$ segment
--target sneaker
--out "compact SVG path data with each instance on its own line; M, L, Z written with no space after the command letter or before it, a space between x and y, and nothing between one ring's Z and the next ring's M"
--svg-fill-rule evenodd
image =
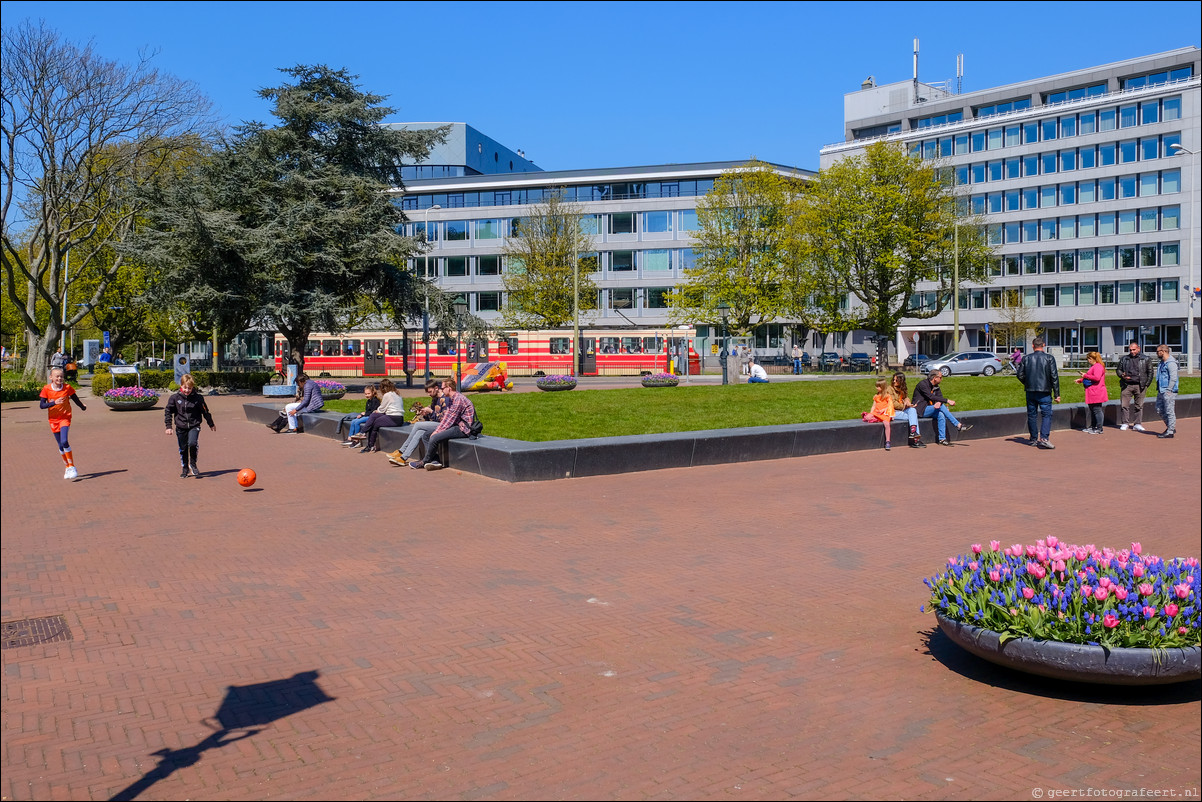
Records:
M338 444L341 446L346 447L350 447L354 445L354 441L348 439L343 441Z
M77 469L73 466L69 466L65 468L64 479L71 480L77 478L78 474Z
M1133 430L1141 432L1145 432L1147 430L1140 424L1136 424L1132 426Z
M884 449L885 451L889 451L891 450L891 446L889 442L886 442Z
M1047 440L1038 440L1037 443L1038 447L1049 450L1054 450L1055 446Z
M186 466L181 466L180 478L188 478L188 470Z
M402 456L401 451L397 450L388 454L387 456L390 463L396 465L403 465L408 464L408 460Z
M409 462L408 465L409 469L422 470L424 467L424 463L420 461L415 462Z
M1170 439L1174 438L1175 432L1173 431L1167 431L1156 435L1160 439Z
M1119 426L1119 429L1124 431L1129 429L1130 428L1128 424L1124 423Z
M190 475L195 478L201 478L201 474L198 469L197 465L192 465L189 470Z
M424 469L428 471L434 471L442 469L444 466L440 463L436 461L429 461L424 464Z
M952 446L952 445L949 440L945 439L941 439L943 440L938 440L938 445L945 446Z
M961 423L958 428L960 432L964 432L969 430L973 428L973 424L967 423Z

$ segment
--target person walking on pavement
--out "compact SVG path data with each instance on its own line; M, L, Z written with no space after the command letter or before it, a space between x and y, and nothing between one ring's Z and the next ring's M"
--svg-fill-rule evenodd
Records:
M1036 337L1032 343L1033 352L1025 357L1018 366L1017 377L1024 386L1026 391L1027 416L1030 439L1029 444L1045 449L1054 449L1054 445L1050 443L1053 398L1056 403L1060 402L1060 389L1058 372L1054 357L1046 353L1046 341L1041 337Z
M189 372L181 376L178 391L169 397L166 405L164 416L166 434L176 433L181 466L180 478L192 477L201 478L198 466L198 441L202 420L215 432L216 428L204 397L196 392L194 378Z
M1141 353L1141 348L1137 340L1129 343L1128 354L1121 358L1115 370L1120 380L1121 395L1120 430L1134 429L1141 432L1146 431L1142 425L1143 409L1146 392L1154 377L1154 370L1150 358Z
M1179 367L1168 345L1162 344L1157 347L1157 354L1160 360L1157 369L1156 379L1158 392L1156 402L1156 408L1166 426L1166 430L1157 436L1161 439L1173 438L1175 434L1175 402L1178 390Z

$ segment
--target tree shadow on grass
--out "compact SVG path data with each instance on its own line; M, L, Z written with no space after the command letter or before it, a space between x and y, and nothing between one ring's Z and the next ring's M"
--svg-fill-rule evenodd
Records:
M297 673L286 679L244 686L228 686L225 697L212 717L203 721L215 732L193 746L179 749L163 749L150 753L159 758L158 764L137 781L110 797L110 802L133 800L160 780L165 779L179 769L195 765L204 752L256 735L268 725L284 717L332 700L316 683L319 671Z
M1160 705L1194 703L1202 699L1202 683L1194 681L1164 685L1148 685L1144 686L1087 684L1049 678L1023 672L995 664L971 654L946 636L941 629L936 627L918 633L926 648L924 652L949 669L969 679L1009 691L1042 697L1100 704L1141 705Z

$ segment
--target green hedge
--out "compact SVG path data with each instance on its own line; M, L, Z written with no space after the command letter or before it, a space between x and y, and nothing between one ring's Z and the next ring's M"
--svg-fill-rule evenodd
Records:
M273 373L267 371L255 372L227 372L191 371L197 387L223 386L232 388L259 391L269 380ZM156 389L172 389L174 385L174 371L141 371L141 386ZM114 386L112 373L98 371L92 378L92 394L98 396L102 395ZM130 375L118 375L117 386L131 386L137 384L137 377Z

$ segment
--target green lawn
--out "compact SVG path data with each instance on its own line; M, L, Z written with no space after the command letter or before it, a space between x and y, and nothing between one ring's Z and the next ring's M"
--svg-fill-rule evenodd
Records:
M870 408L875 379L865 378L749 385L745 384L663 388L575 390L566 392L474 393L469 395L485 424L487 434L529 441L538 441L851 419ZM1025 406L1023 388L1014 377L950 377L941 384L945 395L956 402L956 415L970 420L974 410ZM1062 403L1084 404L1084 389L1073 381L1078 374L1062 375ZM363 411L362 397L326 403L326 410L344 412ZM1180 383L1181 394L1197 394L1202 388L1202 378L1182 377ZM1111 400L1119 398L1117 378L1110 374L1107 380ZM423 392L405 396L406 409L413 400L426 398ZM911 393L916 383L915 377L908 377Z

